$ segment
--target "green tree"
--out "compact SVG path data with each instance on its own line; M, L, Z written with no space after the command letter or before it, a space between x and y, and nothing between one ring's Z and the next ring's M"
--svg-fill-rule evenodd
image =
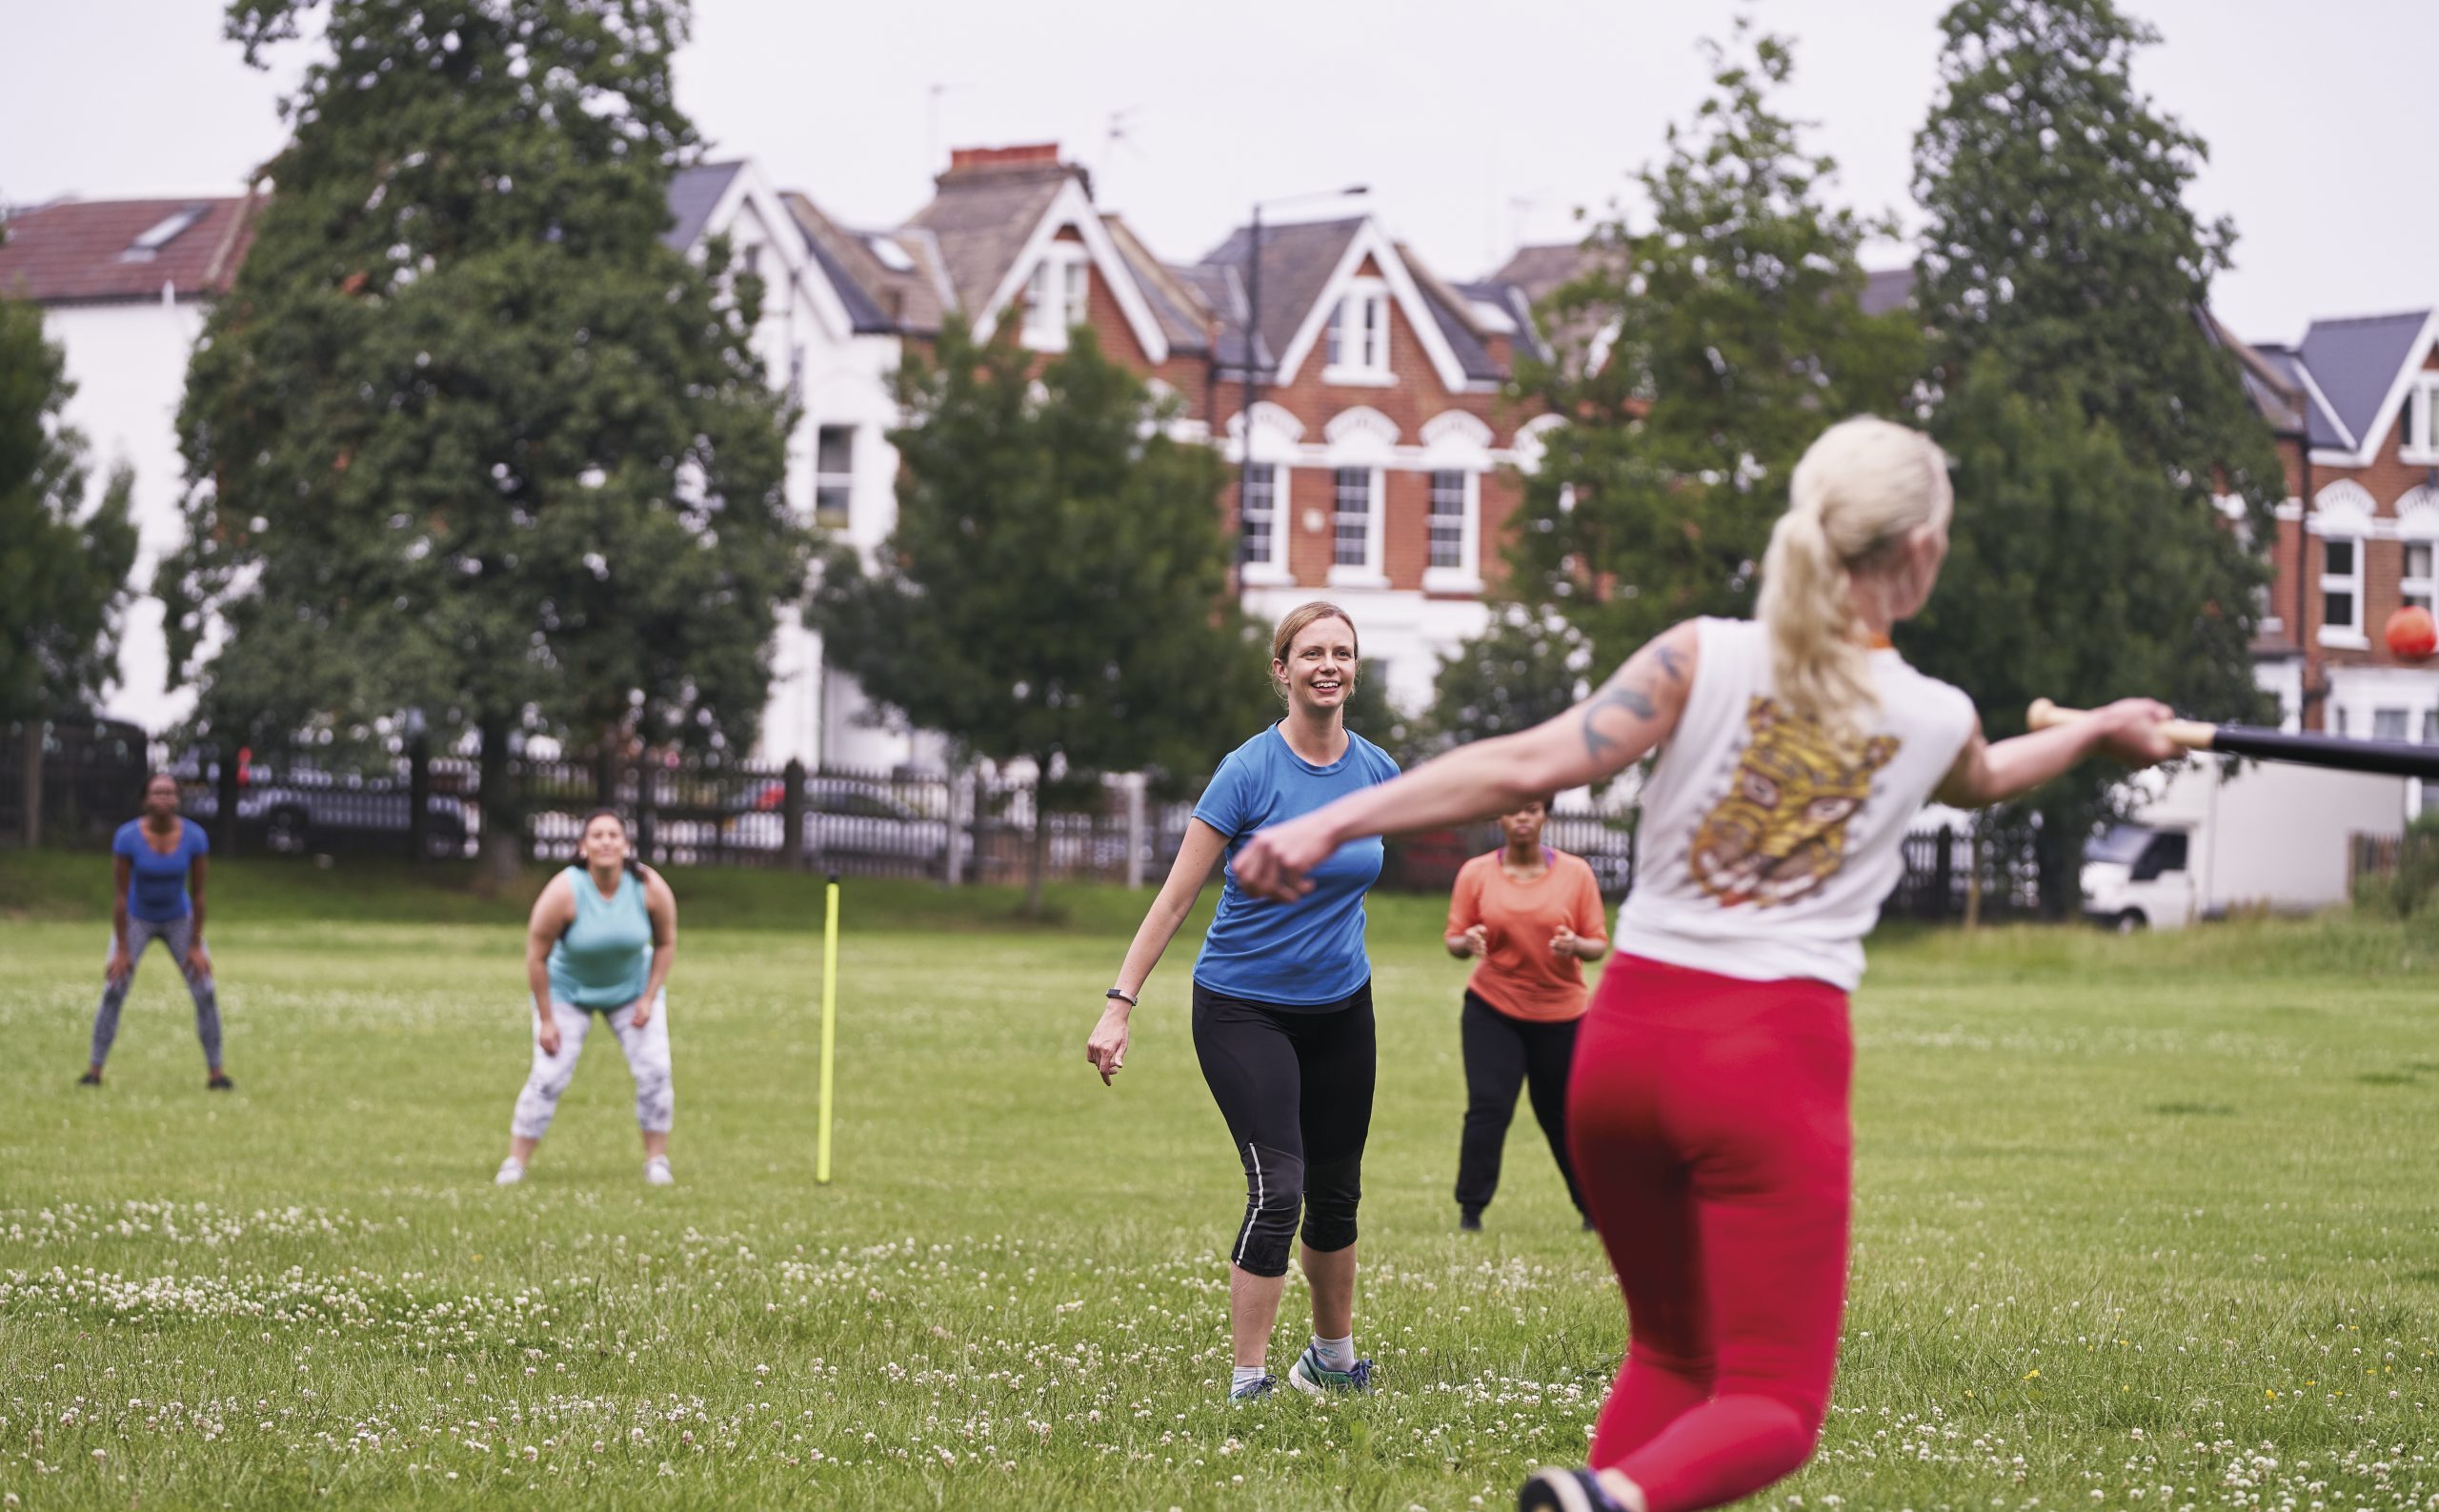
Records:
M91 701L116 669L116 638L137 545L130 514L131 473L123 466L113 471L98 500L89 509L84 438L60 418L74 387L65 376L64 353L44 337L41 310L30 302L0 296L0 721L23 724L23 837L33 844L40 836L42 728L48 716Z
M1594 660L1590 645L1574 626L1548 612L1510 603L1496 606L1484 630L1441 659L1427 721L1430 743L1440 749L1522 731L1566 712L1585 694Z
M1941 586L1922 615L1897 631L1909 660L1972 692L1992 738L2023 733L2026 708L2037 696L2086 707L2137 692L2187 707L2245 709L2255 697L2249 663L2251 564L2221 528L2162 529L2187 507L2167 474L2132 458L2112 426L2085 419L2068 398L2026 395L2010 367L1985 354L1945 393L1938 431L1950 454L1958 505ZM2083 842L2111 803L2119 774L2094 761L1986 820L2004 845L2037 836L2045 908L2056 915L2073 910Z
M2110 0L1959 0L1942 19L1941 92L1914 144L1914 193L1924 212L1918 295L1942 374L1962 374L1979 353L1996 353L2026 393L2062 393L2088 416L2109 423L2135 462L2165 468L2198 512L2221 490L2243 496L2256 529L2266 530L2287 485L2268 428L2244 393L2237 369L2200 323L2213 275L2228 267L2236 232L2228 219L2201 224L2184 195L2208 151L2202 139L2155 108L2131 81L2132 55L2159 35Z
M1269 717L1265 639L1227 603L1230 550L1216 505L1226 478L1215 453L1166 434L1144 383L1102 353L1088 329L1078 328L1065 353L1041 364L1016 343L1011 321L986 345L952 320L929 360L910 353L896 381L906 423L891 436L901 456L897 523L870 571L843 547L828 554L813 607L831 657L876 699L918 726L945 734L964 754L1001 762L1028 759L1043 778L1035 810L1026 908L1038 913L1052 812L1096 794L1101 774L1149 769L1177 782L1209 771L1220 753Z
M201 726L234 738L275 737L298 727L356 728L394 710L420 708L433 730L479 735L486 846L495 879L514 867L518 824L506 769L512 736L523 731L716 749L749 742L766 697L776 606L799 593L812 540L783 498L786 413L751 346L761 291L716 249L702 266L662 244L670 172L695 148L692 128L672 101L670 65L689 14L677 0L532 0L439 6L398 0L232 0L228 28L252 61L322 10L328 49L288 106L295 135L268 170L275 187L235 285L209 318L181 413L190 542L174 569L176 648L191 658L210 615L227 624L228 645L202 669Z
M2020 731L2026 699L2045 695L2071 704L2147 693L2210 718L2260 717L2272 707L2253 682L2248 653L2268 565L2248 541L2265 539L2287 485L2268 427L2243 393L2237 371L2198 318L2234 238L2228 223L2199 224L2183 197L2206 147L2135 90L2131 55L2157 35L2107 0L1961 0L1943 18L1942 91L1915 143L1915 192L1925 215L1917 306L1933 333L1934 433L1958 461L1958 512L1948 586L1903 641L1920 666L1976 692L1992 736ZM2111 805L2115 775L2089 765L1997 817L2003 828L2040 826L2044 906L2056 915L2073 910L2082 844ZM2235 522L2213 506L2223 492L2244 501Z
M1519 379L1527 395L1570 421L1544 433L1545 455L1527 482L1511 555L1513 595L1556 607L1612 663L1667 625L1691 615L1750 613L1758 564L1794 462L1821 429L1853 413L1901 410L1922 373L1921 335L1907 317L1865 314L1857 250L1882 224L1822 202L1834 164L1803 149L1799 128L1772 103L1793 71L1788 43L1739 25L1732 45L1707 44L1715 86L1688 127L1670 129L1665 158L1638 174L1650 204L1651 227L1636 233L1621 215L1591 233L1592 271L1553 297L1553 328L1586 333L1550 364L1526 364Z

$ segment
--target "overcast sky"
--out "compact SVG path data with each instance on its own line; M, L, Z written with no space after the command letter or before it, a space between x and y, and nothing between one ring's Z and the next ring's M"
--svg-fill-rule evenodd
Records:
M680 98L719 155L748 155L850 224L893 225L918 206L949 146L1056 140L1095 171L1098 190L1166 258L1190 261L1220 240L1254 199L1366 182L1375 211L1450 277L1488 272L1519 243L1577 239L1577 209L1606 207L1703 93L1706 73L1695 44L1744 9L1799 42L1792 107L1844 171L1832 192L1853 205L1907 216L1910 142L1932 95L1939 0L1553 0L1495 8L1479 0L1254 0L1218 8L1145 5L1139 0L695 0L696 35L678 60ZM2137 61L2137 83L2210 144L2211 158L2191 197L2204 216L2233 215L2242 238L2214 301L2236 331L2257 340L2293 340L2310 318L2427 307L2439 299L2439 131L2432 81L2439 60L2439 4L2429 0L2129 0L2165 36ZM0 100L0 202L232 189L283 140L274 105L299 61L257 74L220 35L216 0L7 0L12 61ZM1879 248L1873 266L1903 260L1903 249Z

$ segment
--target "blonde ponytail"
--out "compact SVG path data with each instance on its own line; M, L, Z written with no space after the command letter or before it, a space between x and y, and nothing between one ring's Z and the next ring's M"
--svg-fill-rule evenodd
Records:
M1887 553L1925 527L1945 526L1952 501L1941 454L1926 436L1872 416L1857 416L1832 427L1812 443L1791 477L1789 509L1775 525L1764 562L1759 613L1770 638L1776 692L1792 712L1844 738L1856 737L1866 716L1880 707L1864 630L1852 601L1856 576L1880 565Z

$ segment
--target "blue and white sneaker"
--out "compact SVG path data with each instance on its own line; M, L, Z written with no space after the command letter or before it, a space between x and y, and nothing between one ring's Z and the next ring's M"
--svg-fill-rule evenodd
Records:
M1230 1391L1228 1400L1232 1402L1251 1401L1268 1397L1274 1392L1276 1382L1273 1377L1264 1375Z
M1332 1370L1323 1365L1316 1349L1309 1345L1291 1367L1288 1379L1293 1387L1310 1396L1320 1396L1332 1392L1369 1394L1372 1389L1371 1379L1373 1361L1357 1359L1346 1371Z
M1628 1512L1627 1508L1613 1497L1591 1470L1544 1467L1535 1471L1520 1490L1517 1504L1520 1512Z

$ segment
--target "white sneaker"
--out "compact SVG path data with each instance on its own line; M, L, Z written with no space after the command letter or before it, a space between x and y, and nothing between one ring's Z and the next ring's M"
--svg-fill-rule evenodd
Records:
M511 1186L520 1183L526 1173L526 1166L514 1157L504 1159L494 1178L495 1183L502 1186Z
M674 1177L667 1157L655 1156L646 1159L644 1163L644 1179L648 1185L665 1186L674 1184Z

